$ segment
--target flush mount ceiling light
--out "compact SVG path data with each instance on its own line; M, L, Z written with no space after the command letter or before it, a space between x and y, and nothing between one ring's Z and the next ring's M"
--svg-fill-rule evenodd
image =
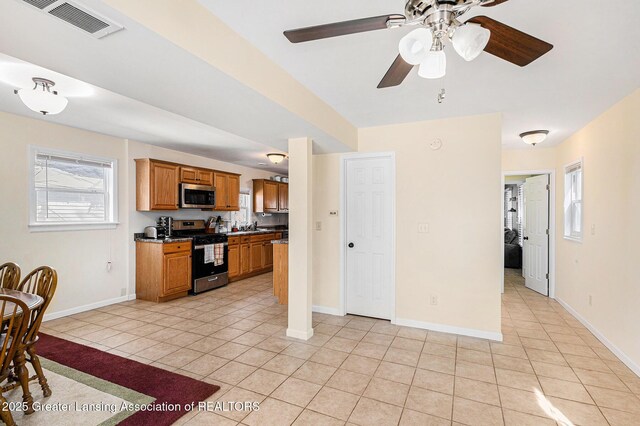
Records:
M419 76L426 78L439 78L445 75L446 57L442 47L448 40L452 43L455 50L464 60L470 61L476 58L484 51L504 60L522 67L536 60L550 51L553 45L486 16L475 16L465 21L463 16L479 7L490 8L504 3L509 0L405 0L405 7L403 13L370 17L285 31L284 35L292 44L371 31L413 26L418 28L402 38L399 44L399 54L378 85L378 89L398 86L403 82L415 66L420 65Z
M54 115L63 111L66 107L68 103L67 99L51 89L55 84L53 81L43 78L35 77L31 80L36 84L32 90L26 89L18 89L14 91L26 106L33 111L46 115Z
M278 164L283 161L286 157L284 154L278 153L269 153L268 155L267 153L267 158L274 164Z
M522 140L526 143L534 146L542 142L546 139L549 132L548 130L536 130L532 131L525 132L519 135Z

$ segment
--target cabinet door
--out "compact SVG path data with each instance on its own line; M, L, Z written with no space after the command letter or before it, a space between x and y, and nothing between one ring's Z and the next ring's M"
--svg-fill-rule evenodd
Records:
M163 278L162 296L165 296L180 292L188 291L191 287L191 256L190 252L179 252L177 253L165 254L163 257Z
M178 179L179 167L174 165L159 163L151 163L151 210L176 210L178 207Z
M197 184L199 183L198 178L198 170L194 168L188 167L180 167L180 182L183 183Z
M210 170L200 169L198 169L198 184L208 186L214 186L214 172Z
M251 253L250 244L246 243L240 245L240 270L242 275L250 272L251 262Z
M251 253L251 257L250 272L262 269L263 267L263 242L255 242L250 244Z
M215 173L215 183L214 185L216 189L216 206L215 210L224 211L228 210L228 175L220 173Z
M228 245L228 273L229 279L240 275L240 246L236 244L237 245Z
M240 181L239 176L233 175L228 175L228 206L229 210L234 211L239 211L240 209L239 201L240 189Z
M288 211L288 184L280 183L278 185L278 210L281 211Z
M265 268L269 268L273 266L273 244L269 241L268 241L264 243L263 248L264 248L263 253L264 266Z
M264 210L277 211L278 209L278 182L264 181L264 192L263 196L264 198Z

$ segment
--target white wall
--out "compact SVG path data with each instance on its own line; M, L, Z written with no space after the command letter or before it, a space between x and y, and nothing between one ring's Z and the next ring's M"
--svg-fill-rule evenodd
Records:
M534 149L503 152L503 171L556 168L557 205L556 218L556 298L567 305L584 321L591 325L604 341L618 351L618 355L640 375L640 288L637 269L640 258L640 224L637 219L640 203L640 102L640 90L636 90L557 147L540 150ZM562 239L564 222L563 202L564 192L563 166L580 158L584 158L584 219L584 235L582 243ZM589 306L589 295L593 297Z
M59 278L57 292L49 309L49 313L62 312L78 307L116 298L126 294L129 261L127 251L128 223L128 200L126 196L128 175L126 145L124 140L20 116L0 112L0 146L3 158L0 170L0 262L13 261L20 265L23 276L39 265L49 265L57 270ZM28 148L29 144L118 159L119 224L115 230L104 230L61 232L33 232L29 230ZM112 261L112 271L107 271L107 261Z
M501 118L498 114L359 129L359 152L396 152L397 227L396 246L396 316L398 320L431 328L445 328L451 331L499 338L501 330L500 311L501 258L503 248L500 232L502 228L500 217L502 196L500 168L501 162ZM338 210L340 186L339 177L339 155L314 156L314 221L323 221L322 231L314 231L314 304L336 311L339 306L339 220L329 216L329 210ZM443 147L436 151L429 149L429 143L436 138L442 139ZM419 223L429 223L430 232L426 234L417 233ZM438 296L438 306L429 305L431 295Z

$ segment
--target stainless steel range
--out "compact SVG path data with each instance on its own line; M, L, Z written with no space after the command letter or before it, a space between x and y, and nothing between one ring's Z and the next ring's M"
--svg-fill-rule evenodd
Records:
M219 234L205 233L205 220L173 220L172 237L192 237L192 292L196 294L226 285L228 282L228 238L226 234Z

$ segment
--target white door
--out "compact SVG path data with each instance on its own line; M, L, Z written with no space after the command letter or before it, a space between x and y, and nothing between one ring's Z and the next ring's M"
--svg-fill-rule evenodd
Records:
M389 157L347 158L345 170L346 192L346 274L346 313L391 320L394 307L393 293L393 267L394 263L393 242L393 159Z
M523 265L525 280L525 286L548 297L549 248L549 175L541 175L526 179L524 186L524 199L525 211L524 230Z

